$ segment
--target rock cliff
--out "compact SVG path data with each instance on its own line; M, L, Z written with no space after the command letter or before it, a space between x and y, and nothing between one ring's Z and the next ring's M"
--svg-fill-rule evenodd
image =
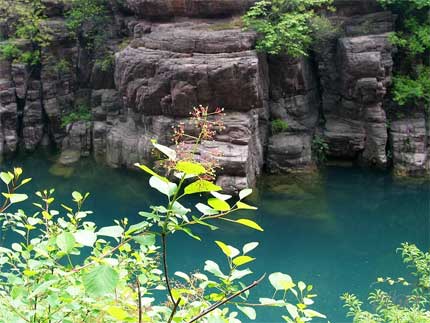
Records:
M338 27L337 32L319 42L310 56L296 59L286 56L269 57L254 50L257 35L240 28L240 15L256 1L252 0L125 0L112 6L110 40L106 45L115 53L115 65L107 69L93 62L84 51L80 51L68 34L63 17L64 9L59 1L46 1L48 20L54 39L51 46L46 49L47 57L38 73L31 73L23 66L4 60L0 61L0 153L8 157L19 149L34 151L38 146L52 143L63 151L61 162L71 163L81 156L93 156L97 161L115 167L131 167L136 162L152 162L150 139L156 138L162 144L169 144L172 125L186 119L191 108L200 104L224 108L226 129L215 138L215 142L202 145L199 153L204 154L217 147L222 153L219 182L230 191L253 185L264 169L271 174L314 170L316 158L313 148L316 136L327 143L327 155L331 158L353 160L369 166L386 167L392 164L397 175L422 175L430 173L430 140L428 120L424 112L411 111L395 117L387 116L386 96L391 81L394 50L388 41L388 33L393 30L395 18L390 12L383 11L373 0L336 0L337 12L328 16ZM91 108L91 121L79 121L64 127L61 119L82 102ZM79 61L79 69L58 70L58 61L52 56L74 62ZM271 132L271 121L279 119L288 123L288 129L278 133Z

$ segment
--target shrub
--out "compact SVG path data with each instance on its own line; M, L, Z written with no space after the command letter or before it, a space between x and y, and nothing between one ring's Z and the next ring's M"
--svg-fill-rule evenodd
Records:
M353 317L354 323L430 323L430 252L424 252L420 250L413 244L403 243L400 249L404 262L408 267L413 269L412 274L417 277L417 281L410 294L405 296L401 301L396 301L391 293L378 289L371 293L368 298L370 304L376 308L374 313L362 309L363 302L358 299L354 294L345 293L341 298L348 309L348 316ZM376 279L378 283L386 283L391 286L408 286L411 284L402 277L396 279L389 277Z
M14 44L10 43L7 43L0 46L0 55L5 59L11 61L13 61L19 58L22 54L21 50Z
M327 161L327 155L329 148L329 147L326 141L321 136L317 135L315 135L312 141L311 150L312 148L312 153L314 157L318 163L323 163Z
M288 130L288 123L285 121L281 119L276 119L271 122L271 129L273 134L275 134L285 132Z
M393 92L394 100L400 105L404 105L410 103L417 105L421 102L423 102L428 106L430 103L430 66L419 65L417 69L417 76L413 77L399 74L393 78Z
M243 20L245 27L255 30L260 36L257 42L256 49L275 55L282 53L286 53L291 56L296 57L306 55L313 41L311 22L317 15L315 11L324 8L328 8L333 0L276 0L272 1L266 0L261 0L251 7L248 12L244 15Z
M226 322L239 323L238 310L253 320L257 316L254 307L268 306L277 307L284 312L283 319L289 323L309 321L313 318L325 316L309 308L313 301L312 286L302 282L294 283L290 276L277 272L269 275L269 280L275 291L274 296L249 303L249 291L264 279L264 275L247 284L243 281L253 273L248 267L256 259L251 256L258 243L252 242L245 244L240 250L220 241L214 241L226 258L226 266L221 267L214 261L206 260L204 269L207 274L176 272L179 283L174 283L168 269L167 249L170 237L180 230L195 239L201 240L191 229L198 225L217 230L216 221L226 221L260 231L264 230L251 219L231 217L232 213L242 210L255 210L244 200L253 192L248 188L240 192L237 200L232 202L232 196L220 193L221 187L205 179L206 168L194 159L178 159L178 152L171 148L153 142L154 147L168 158L167 169L169 178L158 174L145 165L135 164L139 168L150 175L149 185L164 197L164 204L152 206L149 211L140 212L143 221L130 225L127 219L118 220L111 226L99 228L90 219L91 212L84 209L84 203L90 194L72 193L74 207L61 204L64 211L54 210L54 190L46 190L35 193L42 201L34 204L40 211L28 216L22 209L13 214L5 212L11 205L26 200L29 196L15 192L31 179L21 180L22 169L0 174L0 178L6 184L8 193L4 193L5 200L1 213L3 217L3 228L15 231L22 240L0 250L0 321L5 322L169 322L194 322L205 316L205 322ZM193 119L202 127L198 137L186 136L196 148L204 137L209 138L212 132L208 132L214 125L207 110L198 110ZM191 196L199 196L206 200L196 204L193 210L184 205ZM165 298L156 300L154 293L165 290ZM81 262L76 260L76 255L85 259ZM287 297L292 297L294 303L288 302Z
M114 66L115 62L115 58L113 53L112 52L108 52L110 53L107 53L102 57L98 59L96 59L95 64L99 67L101 71L106 72L111 71Z
M62 117L61 121L61 125L64 129L67 125L80 121L90 121L92 117L91 112L89 107L83 104L81 104L73 111L63 116Z

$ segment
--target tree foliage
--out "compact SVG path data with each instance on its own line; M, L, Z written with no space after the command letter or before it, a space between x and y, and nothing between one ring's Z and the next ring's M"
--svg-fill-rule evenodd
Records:
M348 316L353 317L353 323L430 323L430 251L424 252L419 249L413 244L403 243L399 250L405 263L411 268L411 272L417 279L411 292L400 299L392 295L402 295L400 286L407 289L411 284L402 277L396 278L387 277L377 279L378 283L385 283L391 286L398 286L399 293L385 291L381 289L377 289L369 295L368 299L370 304L376 309L373 313L362 308L363 303L358 297L353 294L346 293L341 297L348 309Z
M31 179L22 179L22 169L0 173L0 178L6 186L5 201L0 211L3 229L15 233L17 239L10 246L0 247L0 321L14 323L32 322L36 323L49 322L164 322L224 322L239 323L239 312L254 321L257 307L278 307L285 322L303 322L326 317L311 308L316 295L312 293L312 286L300 281L295 283L290 276L279 272L268 275L274 293L252 302L250 291L265 278L265 274L255 277L249 266L256 260L252 253L259 243L252 241L239 248L220 241L213 242L225 256L225 264L219 264L209 259L205 261L203 271L190 273L174 272L175 280L168 269L168 242L176 232L182 232L194 239L201 240L192 229L197 225L216 231L218 221L225 221L259 231L264 230L256 222L243 216L231 217L237 211L257 209L245 200L253 193L251 189L243 189L236 198L219 192L223 190L205 175L212 170L188 154L183 158L175 149L153 142L154 147L167 159L163 176L142 163L135 166L151 176L148 184L164 197L164 203L152 206L149 210L140 212L142 222L130 224L127 218L115 221L111 226L100 228L90 219L92 212L85 209L85 203L90 194L72 193L72 206L61 204L62 210L56 208L55 189L36 192L39 201L33 204L37 211L31 214L21 210L11 213L10 206L28 199L27 195L16 192ZM181 132L180 137L192 143L192 151L196 153L199 144L213 136L214 114L201 107L194 112L194 120L201 130L197 136ZM191 195L201 197L199 202L191 208L188 200ZM160 297L160 291L165 291L165 297Z
M399 15L396 32L390 36L390 41L399 48L399 73L394 77L393 88L393 96L395 101L400 105L412 104L417 105L424 102L425 105L430 105L430 99L429 95L430 85L430 18L428 14L430 7L430 0L378 0L382 5L390 7L393 11Z
M257 49L274 55L282 53L287 53L294 57L306 55L314 39L313 34L312 19L318 16L317 10L324 8L330 8L331 0L261 0L254 5L245 15L243 18L244 23L247 28L255 30L260 36L256 44Z

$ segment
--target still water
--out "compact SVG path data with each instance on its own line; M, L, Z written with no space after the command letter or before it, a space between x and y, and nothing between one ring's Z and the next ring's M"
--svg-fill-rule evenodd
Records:
M290 274L296 281L301 280L314 285L314 290L318 295L314 308L327 315L332 323L351 322L346 319L339 296L346 291L355 293L363 299L375 286L376 278L380 276L406 276L406 271L396 250L404 240L415 243L422 249L430 249L430 183L425 181L401 181L394 179L388 173L351 168L327 168L320 176L305 177L301 176L285 178L280 177L263 179L255 193L249 201L258 206L259 211L241 214L256 221L266 230L262 232L253 231L234 224L221 226L221 230L210 231L204 227L194 231L204 237L201 243L178 232L170 242L169 261L172 273L176 270L187 271L202 270L205 260L212 259L222 264L223 257L214 243L216 239L238 247L249 241L259 241L260 245L253 253L257 260L252 267L256 277L264 273L279 271ZM71 201L71 192L75 190L92 193L86 208L94 211L93 219L99 226L112 224L113 219L127 217L131 223L141 221L137 211L148 210L149 205L160 200L160 196L147 185L147 177L138 172L108 169L85 160L72 169L58 169L47 156L36 155L23 157L6 163L1 167L22 166L27 176L34 178L25 191L29 192L56 187L56 199L67 204ZM257 322L269 323L282 321L277 310L265 310L258 315ZM267 283L254 290L255 297L272 296Z

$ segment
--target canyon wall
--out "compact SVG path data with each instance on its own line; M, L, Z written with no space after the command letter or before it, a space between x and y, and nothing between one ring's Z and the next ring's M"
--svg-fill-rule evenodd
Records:
M73 163L77 158L92 156L99 162L114 167L132 167L135 162L153 163L151 140L155 138L162 144L169 144L173 125L186 120L192 107L201 104L212 108L221 107L226 110L225 129L211 142L202 144L198 154L206 154L215 149L221 151L219 183L231 191L254 185L257 178L263 171L270 173L308 172L316 170L315 138L327 144L326 154L329 158L355 161L370 167L392 167L397 175L424 175L430 173L430 140L428 119L424 112L403 107L401 113L387 115L390 106L387 97L393 71L393 49L388 40L388 33L394 29L395 16L381 8L372 0L337 0L337 12L330 15L330 19L340 27L337 32L320 41L309 57L267 56L254 50L257 35L240 27L240 15L256 1L250 0L126 0L111 5L109 40L106 45L115 55L115 64L107 69L92 61L84 51L79 50L67 31L63 16L64 8L59 1L46 1L48 21L54 40L45 53L41 71L31 74L24 66L4 60L0 60L0 154L10 157L18 150L34 151L39 146L53 144L62 150L61 163ZM91 121L81 121L64 126L61 119L81 103L91 108ZM79 69L58 71L58 57L73 62L80 61ZM287 130L276 133L271 130L272 120L282 120L289 124Z

